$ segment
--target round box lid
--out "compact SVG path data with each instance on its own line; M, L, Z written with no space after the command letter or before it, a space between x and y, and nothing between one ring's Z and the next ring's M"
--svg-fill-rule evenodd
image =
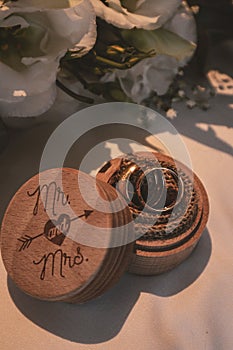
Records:
M116 210L113 200L117 198L117 192L109 185L100 181L95 181L92 177L73 169L64 168L47 170L35 176L25 183L17 192L11 201L7 209L2 223L1 234L1 248L4 265L11 278L23 291L32 296L45 300L79 302L84 302L101 294L119 278L126 268L133 248L133 244L124 244L129 242L128 236L131 218L130 212L122 197L118 197L120 203L124 209ZM114 245L115 235L112 228L121 226L125 229L120 242Z

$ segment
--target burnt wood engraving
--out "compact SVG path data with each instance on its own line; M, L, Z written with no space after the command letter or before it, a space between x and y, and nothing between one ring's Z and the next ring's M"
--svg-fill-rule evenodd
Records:
M51 220L51 219L47 221L44 227L44 232L32 237L28 235L25 235L17 239L22 243L19 249L19 251L20 251L24 250L30 247L31 243L36 239L42 236L46 238L51 242L57 245L61 246L70 230L71 222L83 217L87 218L93 211L91 210L84 210L83 214L72 219L70 219L69 215L65 214L61 214L58 219L59 220Z
M59 273L60 277L65 277L63 269L67 267L71 269L83 263L84 259L83 255L82 255L80 247L77 247L77 251L75 256L71 256L59 249L54 252L51 252L47 254L44 254L38 261L34 260L33 259L33 264L36 265L41 265L42 267L40 278L41 280L45 280L46 272L49 273L50 271L51 276L54 276L55 269L55 265L56 261L59 268Z
M44 231L34 236L25 235L17 239L21 244L18 251L22 251L30 247L31 243L38 238L43 236L51 242L59 246L61 246L70 230L71 223L76 220L83 217L87 218L93 211L91 210L84 210L84 213L76 217L71 219L68 214L60 214L57 220L50 218L46 223L44 227ZM35 217L38 213L40 200L42 195L46 196L43 203L45 212L48 208L49 198L52 198L52 216L57 217L56 206L59 202L64 206L70 204L69 199L69 195L66 195L57 184L54 180L51 183L38 186L33 192L27 191L27 195L30 197L35 197L36 199L35 204L33 210L33 214Z
M50 242L58 246L61 246L69 232L72 222L81 218L87 219L94 210L84 210L82 214L76 217L72 218L67 214L63 213L58 216L56 208L58 203L63 206L69 205L69 195L66 195L54 181L49 184L45 184L42 186L38 186L35 191L31 192L27 191L27 195L30 197L35 197L35 204L33 210L33 215L36 216L39 214L39 207L42 194L45 201L43 201L44 211L47 211L50 207L52 217L45 223L43 232L32 236L26 234L16 240L20 241L19 253L29 248L33 241L42 237L46 238ZM71 255L63 251L61 248L44 254L41 258L32 260L34 265L40 265L41 267L40 279L44 280L46 275L54 276L56 268L60 277L65 277L64 272L64 268L71 269L83 263L84 258L81 252L81 248L77 246L76 254Z
M64 207L65 206L70 203L69 202L69 195L65 195L64 193L58 185L54 181L49 184L45 184L42 186L38 186L35 191L34 190L31 194L28 190L26 194L30 197L36 197L36 202L33 211L33 215L37 215L38 214L39 206L39 202L42 195L43 194L45 194L44 209L46 212L48 205L49 194L52 198L52 212L53 216L57 216L56 209L56 204L60 201Z

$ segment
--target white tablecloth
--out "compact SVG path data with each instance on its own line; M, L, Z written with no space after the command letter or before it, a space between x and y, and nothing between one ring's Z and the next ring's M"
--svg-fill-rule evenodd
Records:
M196 249L189 259L173 270L160 276L146 277L125 274L118 284L100 298L83 305L72 305L61 303L52 303L36 300L22 293L8 278L2 262L0 264L0 350L39 350L44 349L55 350L132 350L197 350L233 350L233 261L232 257L233 245L233 201L232 178L233 111L229 97L217 96L212 102L212 107L207 113L199 109L189 110L183 105L177 105L178 117L172 122L183 138L192 158L193 168L205 185L210 198L210 215L207 227ZM0 211L1 218L11 197L20 185L31 176L38 172L39 161L44 144L59 120L69 115L77 109L78 103L66 98L61 94L57 103L48 114L51 121L22 130L11 131L8 146L0 156L1 171L0 176ZM77 160L72 158L70 166L76 166L79 158L77 154ZM114 145L108 144L109 149Z

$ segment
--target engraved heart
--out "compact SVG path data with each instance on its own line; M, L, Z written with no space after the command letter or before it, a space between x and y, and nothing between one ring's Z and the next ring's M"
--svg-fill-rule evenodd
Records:
M61 214L58 219L57 221L53 220L49 220L45 225L44 230L44 236L51 242L57 245L61 246L65 239L69 231L71 221L69 216L65 214Z

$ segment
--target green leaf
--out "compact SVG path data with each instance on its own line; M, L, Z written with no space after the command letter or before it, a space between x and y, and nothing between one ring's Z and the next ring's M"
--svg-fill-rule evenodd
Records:
M163 28L160 28L152 31L142 29L122 30L121 33L123 39L130 45L134 46L138 50L144 53L154 51L158 54L162 54L174 57L178 60L182 60L192 55L196 47L195 44L184 39L178 35Z

